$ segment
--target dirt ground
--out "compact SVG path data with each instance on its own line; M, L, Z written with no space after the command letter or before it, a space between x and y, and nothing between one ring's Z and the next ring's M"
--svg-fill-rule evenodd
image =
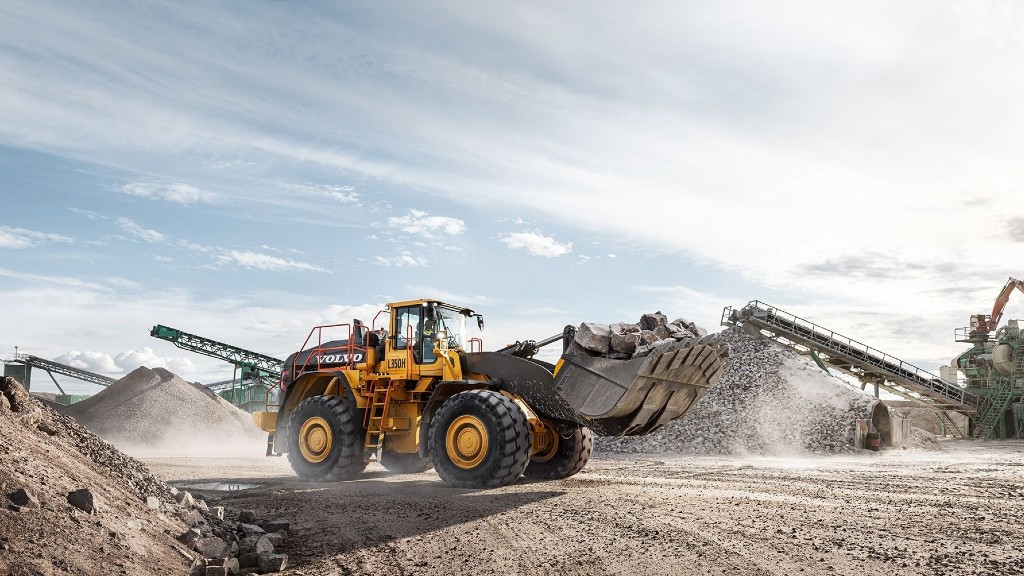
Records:
M372 463L361 480L322 485L296 479L284 458L146 458L155 475L180 487L219 482L259 486L225 491L190 488L223 505L255 510L260 517L288 517L292 522L291 536L281 548L289 557L288 574L320 575L341 574L399 575L404 574L701 574L1024 574L1024 442L943 441L941 451L892 450L851 456L784 458L743 458L659 456L615 457L595 456L581 474L560 482L521 482L509 487L485 491L448 488L433 472L397 476Z

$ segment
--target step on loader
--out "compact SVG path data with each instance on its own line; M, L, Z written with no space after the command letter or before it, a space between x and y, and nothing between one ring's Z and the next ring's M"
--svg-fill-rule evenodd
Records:
M482 330L483 318L471 310L435 300L413 300L389 304L368 327L359 321L314 327L302 348L285 361L280 384L280 404L252 415L258 426L268 433L268 455L286 454L297 475L316 482L357 478L376 453L385 469L400 473L422 472L433 467L444 481L456 487L485 488L508 485L522 476L541 479L561 479L580 472L591 454L593 433L609 436L644 435L683 415L720 377L729 348L714 335L664 344L644 357L622 360L567 353L576 330L571 326L547 340L521 342L497 351L483 352L481 339L468 337L467 323L474 317ZM564 352L555 364L532 358L540 347L561 341ZM382 315L387 317L387 326L375 326Z

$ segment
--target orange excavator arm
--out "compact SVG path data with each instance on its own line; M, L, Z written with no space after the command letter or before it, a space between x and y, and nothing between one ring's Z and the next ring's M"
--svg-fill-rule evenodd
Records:
M1020 290L1024 293L1024 281L1010 277L996 298L990 315L977 315L972 317L972 331L983 332L993 332L998 326L1005 307L1008 302L1011 293L1016 289ZM977 323L975 329L975 319Z

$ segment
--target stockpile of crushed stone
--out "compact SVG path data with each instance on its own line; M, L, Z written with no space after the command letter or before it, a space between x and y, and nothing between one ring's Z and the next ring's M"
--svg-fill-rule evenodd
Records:
M827 453L852 451L856 419L870 419L878 401L872 396L853 388L838 378L826 374L810 361L766 339L756 338L737 328L729 328L720 335L730 345L731 354L721 379L686 415L648 436L595 439L595 452L637 453L664 452L709 455L727 454L783 454L805 452Z
M208 505L206 501L171 487L156 479L142 463L124 454L74 421L30 396L16 380L5 377L0 380L0 574L15 576L28 575L74 574L82 576L108 576L112 574L195 575L259 574L279 572L287 566L287 556L274 551L286 538L290 522L284 518L261 522L252 511Z
M92 397L68 408L66 412L96 435L130 453L173 452L188 453L246 451L260 451L265 442L265 434L256 427L249 415L200 385L189 383L165 369L140 367Z
M87 576L129 573L172 575L186 573L189 565L170 535L184 530L184 524L172 515L162 515L159 511L174 512L172 489L152 476L145 466L87 431L73 420L49 408L30 396L13 378L0 378L0 574L81 574Z

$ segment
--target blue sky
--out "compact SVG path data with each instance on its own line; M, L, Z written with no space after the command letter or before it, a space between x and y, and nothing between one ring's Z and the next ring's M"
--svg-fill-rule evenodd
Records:
M147 336L158 322L283 358L301 343L312 324L370 318L386 301L432 295L468 305L485 314L487 347L554 334L566 323L627 320L657 309L715 330L722 307L760 298L933 370L960 351L951 332L988 307L1008 275L1018 275L1024 216L1020 206L1024 131L1024 15L1017 3L782 2L768 12L757 2L355 4L271 2L10 2L0 5L0 290L4 321L0 357L19 350L118 376L139 365L164 365L192 381L230 378L230 368Z

